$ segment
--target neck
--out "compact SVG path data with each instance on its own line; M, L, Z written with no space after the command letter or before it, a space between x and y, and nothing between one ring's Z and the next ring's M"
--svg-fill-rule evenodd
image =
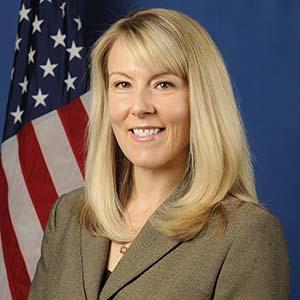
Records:
M170 195L180 182L183 176L185 171L187 158L186 155L182 155L182 159L177 159L162 168L151 169L134 166L133 169L133 187L132 196L129 202L128 210L134 212L135 215L140 214L145 214L154 212L168 197Z

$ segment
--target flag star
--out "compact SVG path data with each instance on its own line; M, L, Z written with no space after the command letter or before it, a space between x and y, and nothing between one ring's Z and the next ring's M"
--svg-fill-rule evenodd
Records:
M49 58L48 57L46 64L44 65L40 65L40 68L44 70L43 78L47 76L49 74L53 76L54 77L55 77L54 70L58 65L59 64L51 64L51 62Z
M67 36L62 34L60 29L58 29L58 31L56 35L51 35L50 37L55 41L54 48L55 48L59 45L61 45L65 47L66 46L64 41L66 37Z
M25 20L29 21L29 19L28 15L31 10L32 9L26 9L24 4L23 3L22 7L19 12L20 18L19 22L20 22L25 19Z
M26 75L24 78L24 81L19 83L19 84L22 88L22 93L23 95L26 91L27 92L28 81Z
M71 77L71 75L68 71L68 78L63 81L65 82L67 86L67 90L68 92L70 88L75 90L74 83L74 81L78 78L76 77Z
M69 61L70 61L75 57L80 58L81 60L81 55L78 53L84 48L82 47L76 47L76 45L74 41L73 42L71 47L66 49L66 51L70 53Z
M78 32L82 27L82 25L80 17L76 18L74 18L74 20L77 24L78 26L77 30L78 28Z
M37 31L41 32L41 27L40 29L41 24L45 21L41 19L39 20L36 14L33 24L32 22L33 27L32 32L33 33L35 33Z
M36 52L36 50L33 50L31 46L30 49L30 50L28 54L28 64L32 62L33 64L34 62L34 55Z
M65 14L65 10L66 2L63 2L61 6L60 7L61 11L62 9L62 16L64 19Z
M19 38L17 34L17 36L15 46L15 50L20 50L20 43L22 39L23 38Z
M48 94L43 94L40 88L39 89L37 94L32 96L32 98L36 101L34 107L37 107L38 105L42 105L46 107L45 99L50 95Z
M20 110L20 106L17 106L17 110L14 112L9 113L14 117L14 124L15 124L19 121L21 124L22 122L22 121L21 117L24 112L25 111Z

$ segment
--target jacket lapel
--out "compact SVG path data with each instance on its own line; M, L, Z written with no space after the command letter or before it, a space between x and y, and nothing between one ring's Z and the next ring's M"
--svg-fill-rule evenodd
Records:
M100 300L108 299L111 297L129 282L138 276L158 261L162 257L176 247L181 242L172 240L160 233L151 225L150 218L146 223L136 238L115 268L109 277L100 294ZM110 240L104 237L92 237L83 227L81 230L81 257L83 276L83 283L87 299L91 300L98 299L99 287L107 265L110 244Z
M180 197L186 192L189 187L187 184L187 177L185 177L183 181L171 195L158 208L147 221L142 229L126 252L109 277L100 294L99 300L105 300L109 299L127 284L128 284L153 265L163 257L177 247L182 242L178 240L173 240L161 233L152 226L151 219L158 214L160 214L166 206Z
M150 267L166 254L176 247L181 242L177 241L171 240L154 229L154 228L148 220L134 241L128 249L111 274L103 288L100 294L100 300L106 300L113 296L117 292L125 286L125 285L133 280Z
M177 198L184 194L188 186L183 182L172 194L153 214L147 221L142 229L115 268L106 282L99 296L99 300L105 300L109 299L127 284L132 281L158 261L182 242L171 239L154 228L151 223L153 216L160 213L168 203L172 202ZM91 300L98 299L99 286L104 274L107 264L110 245L110 240L103 237L91 237L83 227L81 230L81 249L83 272L83 279L86 292L87 298Z
M83 277L83 282L87 299L92 300L98 299L99 287L105 271L109 252L110 240L106 238L102 237L93 237L83 228L81 228L81 258Z

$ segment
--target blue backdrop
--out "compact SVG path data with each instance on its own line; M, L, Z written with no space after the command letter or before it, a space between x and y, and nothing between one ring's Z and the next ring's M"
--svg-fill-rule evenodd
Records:
M144 7L165 7L179 10L193 17L203 24L212 36L222 52L233 82L244 120L253 157L259 198L278 216L283 225L287 239L292 273L292 299L300 299L300 267L299 250L300 236L298 232L300 223L298 216L300 205L298 198L298 190L300 163L300 132L299 127L300 105L299 99L300 91L299 71L300 67L300 1L296 0L235 0L167 1L115 1L81 0L82 19L86 44L91 45L98 35L111 23L131 10ZM0 8L2 12L0 29L1 35L0 101L0 134L2 135L4 115L8 94L18 18L19 1L1 1Z

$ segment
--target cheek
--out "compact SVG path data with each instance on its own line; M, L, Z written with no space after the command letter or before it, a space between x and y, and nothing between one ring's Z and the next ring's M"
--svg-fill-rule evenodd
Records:
M130 107L128 102L122 101L118 101L114 99L109 99L109 119L112 125L113 124L117 124L123 121L126 117L128 113L129 107Z
M169 103L168 108L165 112L165 121L169 124L170 130L169 141L168 141L170 149L177 149L178 145L185 146L189 142L190 130L190 112L188 99L183 99L183 101L178 101L178 99L172 103Z
M173 104L175 103L170 103L170 105L168 105L168 109L166 112L165 117L167 122L177 127L178 128L189 128L189 118L190 120L189 113L189 106L187 102L183 101L177 101L176 105Z

